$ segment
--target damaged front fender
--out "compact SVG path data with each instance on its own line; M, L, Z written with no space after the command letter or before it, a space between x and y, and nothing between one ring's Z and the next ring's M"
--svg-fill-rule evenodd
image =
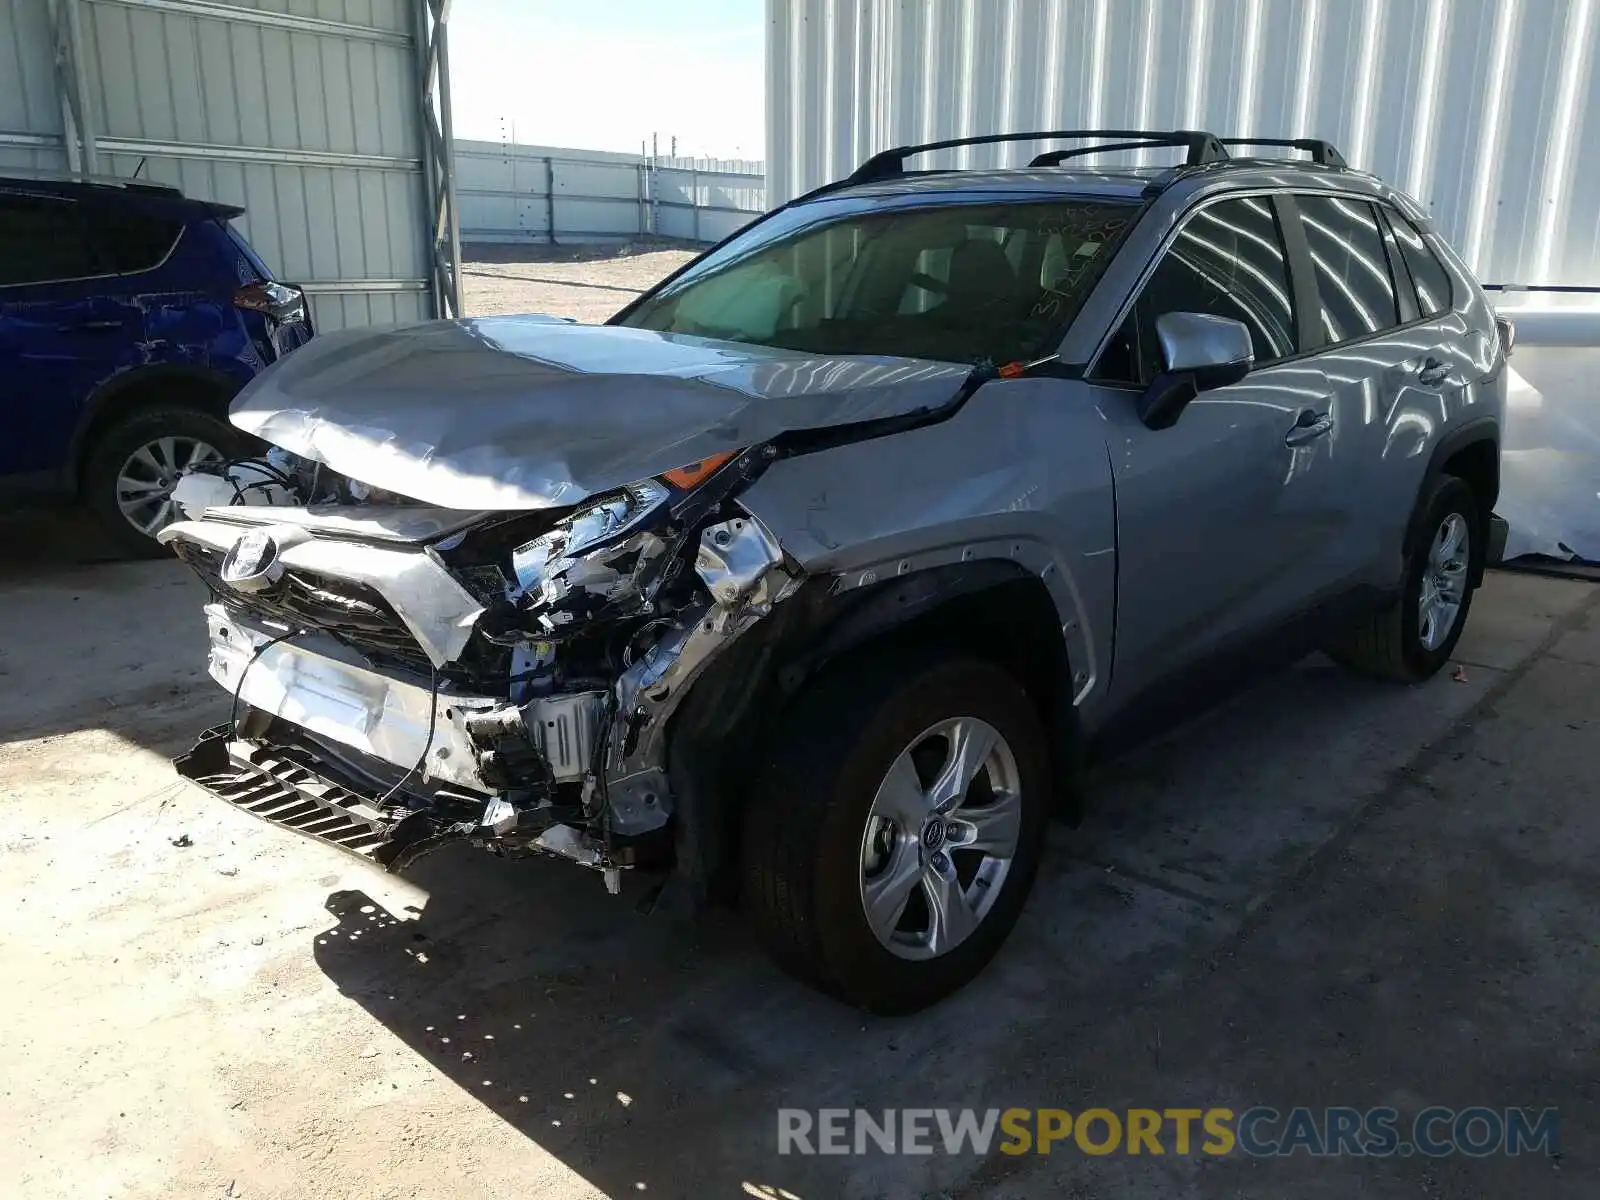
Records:
M754 517L744 516L704 527L694 568L714 600L690 612L619 678L616 686L618 719L612 737L606 780L607 798L618 832L638 832L659 826L671 812L672 793L667 778L666 749L671 718L710 662L798 588L801 576L785 567L782 551L773 535Z

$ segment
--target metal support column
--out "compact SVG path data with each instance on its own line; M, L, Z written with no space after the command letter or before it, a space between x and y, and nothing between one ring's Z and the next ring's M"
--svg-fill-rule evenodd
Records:
M546 155L544 158L545 168L547 236L547 240L550 245L556 245L555 179L554 161L552 156Z
M92 176L98 173L97 143L89 97L87 78L82 65L82 25L77 0L50 0L51 31L56 82L62 112L64 143L70 171L81 176Z
M422 76L423 171L428 199L429 231L429 255L435 311L437 317L458 317L463 315L459 273L460 253L459 221L454 173L447 26L451 0L426 0L421 7L418 43Z

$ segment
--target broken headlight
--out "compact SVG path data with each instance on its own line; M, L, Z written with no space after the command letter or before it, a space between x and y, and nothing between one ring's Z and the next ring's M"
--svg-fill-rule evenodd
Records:
M537 588L553 561L576 556L638 525L668 500L671 494L665 486L650 479L605 495L582 506L548 532L512 551L512 568L523 589Z

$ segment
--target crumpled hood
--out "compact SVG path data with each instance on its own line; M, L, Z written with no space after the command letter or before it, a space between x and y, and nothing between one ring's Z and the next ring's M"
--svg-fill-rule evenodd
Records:
M895 357L827 356L621 327L577 325L549 317L517 315L321 334L255 379L232 404L231 421L240 429L364 483L445 508L491 510L534 509L558 506L725 451L763 442L785 431L826 427L900 415L950 401L970 371L961 365Z

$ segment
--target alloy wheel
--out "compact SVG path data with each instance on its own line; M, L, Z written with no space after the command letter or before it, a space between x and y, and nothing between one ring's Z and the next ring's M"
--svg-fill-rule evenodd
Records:
M861 843L861 897L868 923L880 943L893 954L910 960L942 957L968 938L990 914L1017 853L1022 823L1020 772L1012 749L994 727L976 718L962 717L941 721L922 733L898 755L877 790Z
M1460 512L1451 512L1444 518L1431 541L1423 571L1418 606L1418 633L1422 646L1429 651L1436 650L1450 635L1459 619L1466 595L1471 543L1471 534L1467 520Z
M209 443L192 437L166 436L151 441L133 451L120 468L115 483L117 504L123 515L134 528L151 537L178 518L178 508L172 497L178 479L185 470L202 463L223 461L222 453Z

